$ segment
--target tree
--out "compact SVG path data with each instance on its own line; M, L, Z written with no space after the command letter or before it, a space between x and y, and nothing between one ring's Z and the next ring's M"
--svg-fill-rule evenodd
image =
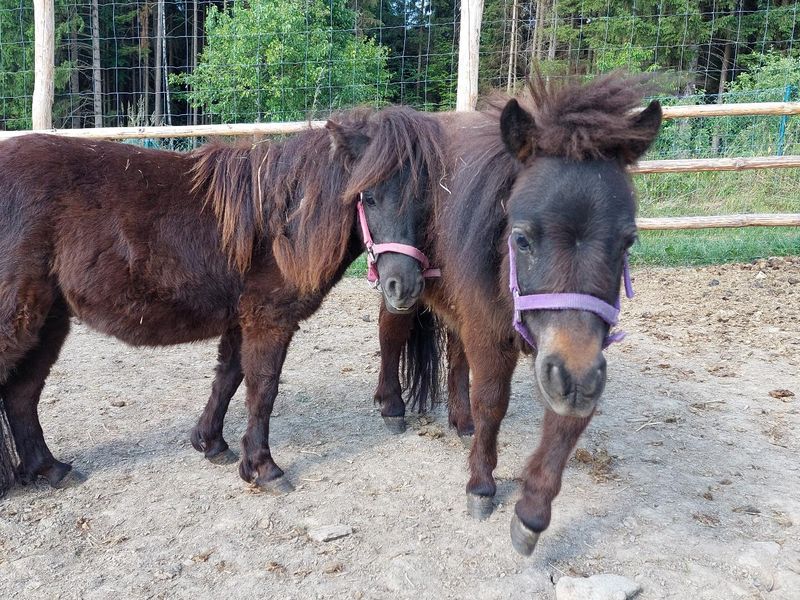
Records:
M298 120L362 103L380 104L385 100L390 75L386 68L387 54L385 49L357 31L355 13L347 8L343 0L254 0L247 2L235 0L229 12L212 7L207 15L206 28L207 44L199 58L197 68L193 73L173 77L173 81L189 85L191 89L187 94L190 102L226 121Z

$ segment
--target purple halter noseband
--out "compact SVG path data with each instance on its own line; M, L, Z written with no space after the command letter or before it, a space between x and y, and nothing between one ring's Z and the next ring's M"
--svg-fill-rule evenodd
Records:
M619 301L613 306L592 295L577 293L551 293L520 295L517 279L516 258L510 235L508 239L509 255L509 285L514 301L514 315L513 324L515 329L532 348L536 349L536 345L528 328L522 320L521 311L540 310L582 310L594 313L602 319L611 327L617 326L620 310L620 305ZM623 258L623 279L627 298L633 298L634 294L630 277L627 251ZM625 338L625 332L619 331L604 337L603 348L620 341Z
M362 199L358 200L357 207L358 215L364 241L367 251L367 261L368 265L367 280L376 288L379 284L379 277L376 264L378 255L388 252L404 254L415 259L421 264L423 278L436 278L441 276L440 269L430 268L430 262L424 253L412 246L399 243L374 243L368 225Z

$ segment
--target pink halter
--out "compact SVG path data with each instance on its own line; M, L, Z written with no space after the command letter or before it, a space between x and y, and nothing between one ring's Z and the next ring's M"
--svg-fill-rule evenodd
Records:
M363 200L359 199L357 205L358 215L363 237L367 251L367 261L368 265L367 280L376 287L379 285L379 278L376 264L377 258L382 253L391 252L404 254L415 259L421 264L423 277L428 278L441 277L440 269L431 268L428 258L418 249L409 245L398 243L385 243L375 244L370 233L363 205Z
M531 310L582 310L591 312L597 315L612 327L617 326L620 310L619 299L615 307L592 295L577 293L553 293L520 295L517 279L516 258L510 235L508 239L509 255L509 285L514 301L514 315L513 324L515 329L532 348L537 349L533 337L521 317L522 311ZM633 298L634 294L630 277L627 251L623 258L623 279L627 298ZM611 333L603 340L603 349L625 338L625 331Z

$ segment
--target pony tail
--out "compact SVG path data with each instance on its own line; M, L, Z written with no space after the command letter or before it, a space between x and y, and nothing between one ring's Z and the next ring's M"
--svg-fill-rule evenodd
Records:
M228 257L229 264L243 274L251 264L256 238L264 234L265 224L261 194L257 175L260 165L266 158L266 153L260 160L256 160L254 147L247 145L227 146L220 144L210 144L197 151L194 155L197 161L192 169L193 191L205 197L205 204L212 207L217 221L221 238L221 247Z
M401 369L403 376L403 387L408 391L408 401L412 409L416 408L419 413L425 413L429 407L439 402L440 390L440 373L441 347L445 329L441 322L431 310L423 308L417 311L411 330L411 334L402 351L401 358Z
M16 450L13 437L6 415L5 407L1 396L0 398L0 498L4 497L5 495L16 482L15 468L16 462Z

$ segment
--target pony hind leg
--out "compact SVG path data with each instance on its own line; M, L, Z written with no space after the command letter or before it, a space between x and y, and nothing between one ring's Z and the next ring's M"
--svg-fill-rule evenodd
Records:
M220 340L218 351L218 362L210 396L203 412L191 434L191 443L196 450L203 453L208 460L215 464L231 464L237 461L238 457L229 447L223 436L223 423L231 399L242 382L241 350L242 336L238 326L227 331Z
M45 381L58 357L70 329L69 312L62 298L57 298L51 307L38 332L38 340L16 364L0 387L0 396L3 400L11 433L14 440L19 461L16 475L19 482L25 484L34 482L38 477L45 478L53 487L64 487L81 482L85 477L72 470L71 465L56 460L46 445L38 415L38 405Z
M403 433L406 428L405 417L406 407L402 397L402 389L399 377L400 363L403 349L410 337L415 318L415 314L399 315L390 313L382 302L379 317L379 333L380 355L381 360L378 385L374 395L374 401L380 408L381 415L387 428L391 433L398 434Z
M468 439L474 433L475 429L470 407L469 378L469 366L461 340L457 333L450 330L447 334L447 346L448 368L447 382L448 388L448 412L450 425L455 428L459 436L463 439Z

